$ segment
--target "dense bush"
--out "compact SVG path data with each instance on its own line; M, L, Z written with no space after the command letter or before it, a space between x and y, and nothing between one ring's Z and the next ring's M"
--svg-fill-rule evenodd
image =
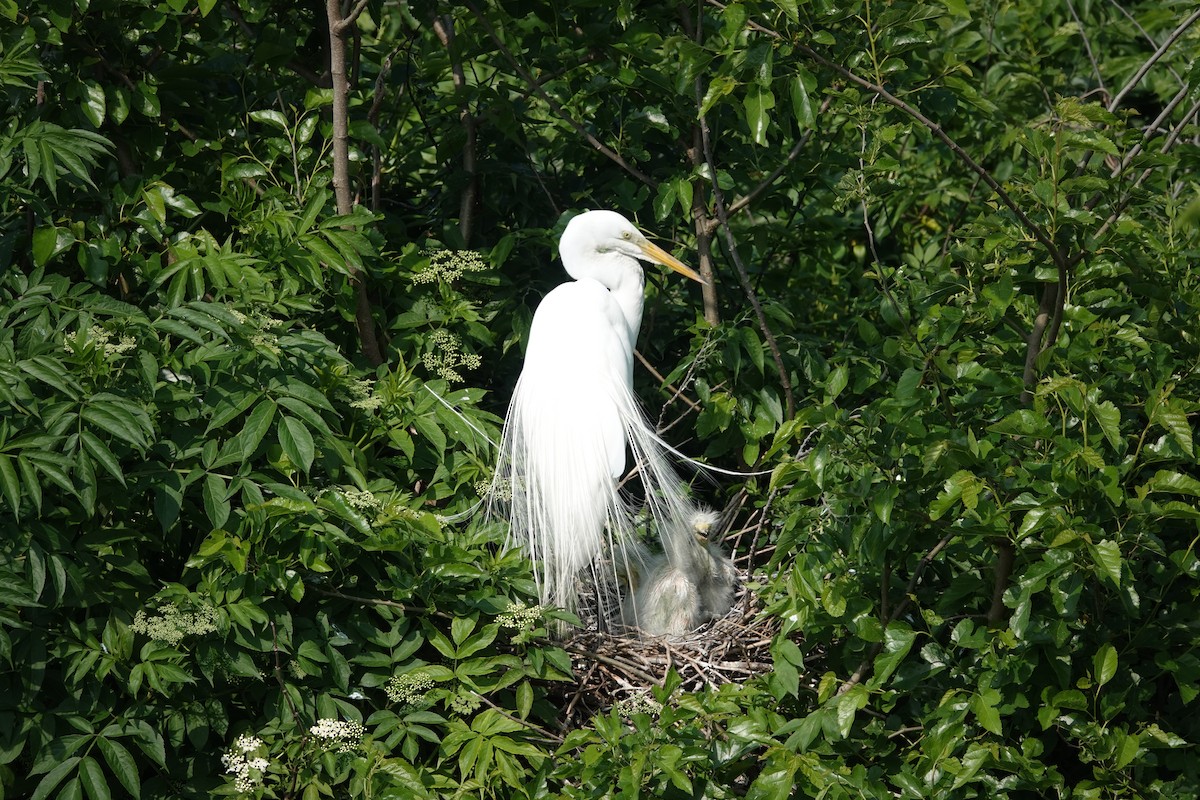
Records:
M538 797L1193 797L1200 793L1194 702L1200 690L1200 484L1192 425L1200 392L1200 231L1198 14L1189 3L852 2L659 4L317 4L54 0L30 8L0 0L0 87L0 518L0 794L6 797ZM751 585L779 626L772 673L696 694L666 684L567 731L553 687L572 678L573 656L546 634L558 612L534 606L529 564L500 547L505 531L474 516L533 307L561 276L550 256L567 212L605 205L638 217L715 280L698 304L678 282L652 276L640 351L666 377L638 374L647 407L683 449L727 468L770 470L769 475L705 490L716 503L744 488L761 553Z

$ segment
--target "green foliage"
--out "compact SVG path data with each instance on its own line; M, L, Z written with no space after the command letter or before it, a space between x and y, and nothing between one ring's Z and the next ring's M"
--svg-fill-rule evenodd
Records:
M319 4L52 0L26 7L0 0L0 315L0 763L0 797L875 797L1195 797L1200 485L1196 467L1200 188L1197 184L1195 28L1189 3L739 2L684 8L671 4L368 4L352 40L349 184L359 201L350 214L335 213L327 32ZM547 636L562 612L533 606L529 564L501 546L505 531L472 521L533 307L561 275L549 258L569 208L617 207L681 245L713 247L717 325L703 321L685 286L651 272L641 351L667 378L638 387L671 440L723 467L771 470L746 484L746 504L763 514L752 588L779 623L772 673L690 694L672 677L565 731L555 689L581 663ZM386 353L381 368L359 356L360 281ZM737 254L715 226L714 185L722 190ZM735 254L762 306L765 330L735 278ZM952 139L1003 192L1003 196L940 137ZM1108 104L1145 64L1150 67L1117 107ZM695 416L672 401L678 389L695 400Z

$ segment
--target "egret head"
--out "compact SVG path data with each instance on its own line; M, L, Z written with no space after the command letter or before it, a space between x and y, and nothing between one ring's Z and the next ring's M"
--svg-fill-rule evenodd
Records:
M592 210L578 215L570 220L560 239L560 253L568 273L575 277L591 277L603 280L602 271L621 268L616 265L624 261L627 266L630 259L659 263L693 280L704 283L700 275L658 246L651 242L631 223L618 213L606 210Z

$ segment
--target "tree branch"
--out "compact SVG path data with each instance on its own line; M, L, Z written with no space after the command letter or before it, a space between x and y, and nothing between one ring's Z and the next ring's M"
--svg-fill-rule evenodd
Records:
M1139 69L1113 98L1109 105L1110 112L1119 107L1126 94L1136 87L1149 70L1167 51L1200 17L1200 9L1197 9L1178 26Z
M488 34L497 48L534 92L549 106L551 110L596 149L640 182L655 189L657 182L644 174L635 167L626 162L624 158L601 142L576 120L555 100L545 91L534 77L516 58L512 52L500 38L474 1L468 1L467 5Z
M345 36L349 26L342 24L345 20L341 17L339 0L325 0L330 34L330 68L333 96L333 180L338 216L351 214L353 207L350 188L348 139L348 99L349 89L346 72ZM375 331L372 310L361 270L351 267L351 282L354 288L356 308L355 315L362 353L372 365L378 366L384 362Z
M933 548L922 557L905 588L903 597L883 623L883 628L899 617L906 611L917 584L924 571L938 554L956 537L958 531L952 531L944 536ZM844 694L864 679L869 673L876 657L883 648L882 642L878 642L871 647L853 674L838 687L837 695Z
M795 417L795 402L791 382L777 341L770 327L739 253L729 223L722 191L719 186L710 133L705 116L701 113L698 118L705 161L708 168L715 207L728 249L744 292L753 309L777 369L784 394L787 419ZM702 107L702 88L697 82L696 99L698 109Z
M464 246L469 247L474 230L479 191L479 178L477 168L477 122L469 107L466 95L466 80L459 48L455 45L453 17L448 15L435 15L433 22L434 31L450 56L453 85L459 101L459 118L463 126L465 141L462 150L462 168L467 178L467 183L461 194L459 212L459 232Z

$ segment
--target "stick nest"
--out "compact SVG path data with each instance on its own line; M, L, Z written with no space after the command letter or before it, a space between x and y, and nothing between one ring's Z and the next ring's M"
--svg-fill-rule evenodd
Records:
M737 587L732 608L722 617L710 621L685 636L651 637L635 629L602 625L597 608L611 607L612 598L596 598L601 589L582 594L579 614L584 626L572 631L562 645L572 657L576 683L562 685L560 723L569 729L585 724L591 717L625 701L636 703L654 686L662 686L672 669L682 678L682 691L697 691L727 683L738 683L773 670L770 645L779 628L778 619L762 614L761 600L747 587L748 571L739 567Z

